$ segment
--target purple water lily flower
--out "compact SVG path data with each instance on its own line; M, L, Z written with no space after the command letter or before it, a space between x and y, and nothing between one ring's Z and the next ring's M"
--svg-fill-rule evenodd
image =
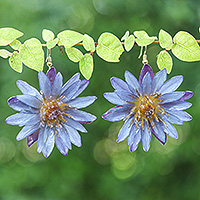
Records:
M55 143L60 152L64 155L68 155L68 149L72 149L72 143L80 148L81 144L81 138L78 131L87 132L82 124L90 123L97 118L93 115L77 109L83 108L91 104L96 100L95 96L80 97L76 98L88 86L89 82L88 80L80 80L80 73L75 74L63 87L63 78L60 72L56 74L55 68L52 67L47 73L46 76L41 70L38 74L41 93L27 83L21 80L17 80L17 85L23 94L12 97L7 101L10 107L19 112L19 113L10 116L6 119L6 123L14 125L24 126L17 136L17 141L27 138L27 145L31 146L34 142L38 141L38 153L42 152L45 157L48 157L51 153Z
M153 135L164 145L167 140L167 135L176 139L178 138L178 134L175 128L172 124L183 124L183 121L189 121L193 118L183 110L189 108L192 104L184 101L191 97L193 93L189 91L183 92L174 92L179 87L183 80L183 76L176 76L165 82L167 75L166 68L160 71L154 75L151 67L147 64L145 64L140 75L139 81L128 71L125 72L125 81L115 77L111 78L111 83L115 90L114 92L107 93L103 94L105 98L112 103L118 105L106 112L102 117L106 120L113 122L123 120L124 124L118 134L117 142L120 142L124 140L128 137L128 143L130 151L135 151L137 148L140 141L142 141L144 151L148 151L150 147L151 136Z

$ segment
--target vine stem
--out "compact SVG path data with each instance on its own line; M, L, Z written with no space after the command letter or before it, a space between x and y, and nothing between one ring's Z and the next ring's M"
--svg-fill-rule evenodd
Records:
M155 42L152 42L152 44L159 44L161 42L157 41L153 41ZM84 44L82 43L78 43L75 45L81 46ZM47 47L47 44L42 44L43 47ZM196 40L198 44L199 42L200 44L200 40ZM99 45L97 44L99 43L95 42L95 46ZM122 45L124 45L124 42L121 42Z

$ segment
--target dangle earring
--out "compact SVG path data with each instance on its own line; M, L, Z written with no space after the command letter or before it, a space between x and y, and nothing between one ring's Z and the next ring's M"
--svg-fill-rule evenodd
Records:
M161 144L165 145L167 140L167 135L176 139L178 138L178 134L175 128L172 124L180 124L184 121L189 121L193 118L189 114L183 111L192 105L184 101L190 98L193 94L189 91L183 92L174 92L175 89L179 87L183 80L183 76L177 76L172 78L165 83L167 75L166 68L160 71L154 75L152 69L148 63L147 56L147 47L145 47L142 63L144 64L138 81L135 76L128 71L125 72L125 81L115 77L111 78L111 83L115 90L114 92L105 93L104 96L110 102L117 105L106 112L102 117L106 120L113 122L123 120L124 124L120 130L117 138L117 142L121 142L127 138L128 140L129 150L132 152L136 150L141 140L144 151L149 151L152 134ZM142 46L139 58L142 56L143 48ZM182 107L183 102L189 106Z

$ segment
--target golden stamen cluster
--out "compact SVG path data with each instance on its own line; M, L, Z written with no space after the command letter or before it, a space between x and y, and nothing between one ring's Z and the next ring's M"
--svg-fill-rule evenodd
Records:
M139 97L131 96L137 100L136 102L132 102L126 101L129 103L135 104L134 105L129 114L126 118L127 119L130 115L134 114L131 124L134 122L135 124L135 131L137 127L140 120L141 118L142 124L142 130L144 130L144 120L146 120L147 126L150 134L149 124L150 125L154 128L155 124L155 119L158 123L160 121L164 123L165 125L165 122L160 118L158 114L166 114L168 115L165 111L159 104L161 101L162 103L162 99L158 99L161 95L162 94L155 93L149 96L146 95L142 96L137 92Z

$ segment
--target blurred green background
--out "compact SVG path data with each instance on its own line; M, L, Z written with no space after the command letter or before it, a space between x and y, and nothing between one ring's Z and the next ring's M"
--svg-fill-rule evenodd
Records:
M130 200L134 199L141 200L167 199L194 200L200 199L200 129L199 125L200 111L200 62L187 63L179 60L173 56L174 67L169 77L184 74L184 81L179 90L194 90L194 95L190 101L194 106L187 111L194 117L192 121L181 126L176 126L179 133L179 140L168 139L167 145L162 146L154 137L151 142L151 147L148 153L143 151L141 144L136 152L131 153L128 149L127 140L117 145L115 141L122 122L114 123L107 122L100 117L103 113L113 106L103 98L102 94L107 91L113 91L109 79L114 76L124 79L123 77L125 70L129 70L138 77L142 66L141 60L138 61L139 49L136 45L130 53L124 52L119 63L108 63L94 55L95 65L94 72L89 86L82 95L96 95L99 99L85 110L99 117L94 123L84 126L88 129L88 134L81 134L83 146L79 149L73 145L73 149L66 158L55 148L48 159L37 153L37 143L28 149L25 140L18 142L15 139L20 127L7 125L4 121L7 116L16 112L7 106L7 98L21 93L15 83L19 78L26 81L38 88L37 72L25 67L21 75L10 68L7 60L0 58L0 168L0 199L11 200L35 200L39 199L48 200L62 200L66 199L75 200ZM52 30L56 34L63 30L69 29L89 34L97 40L102 32L112 32L120 38L127 31L145 30L150 35L157 35L161 28L173 35L180 30L187 31L199 39L200 35L198 31L200 16L200 4L198 0L157 0L153 1L145 0L73 0L6 0L0 2L0 27L14 27L26 34L19 40L23 41L32 37L36 37L42 41L41 33L44 28ZM74 73L79 72L78 65L69 60L66 55L62 55L56 47L52 51L53 63L57 71L61 71L66 82ZM158 71L156 64L156 56L161 49L159 45L151 44L148 49L148 60L154 71ZM48 69L45 65L44 72Z

